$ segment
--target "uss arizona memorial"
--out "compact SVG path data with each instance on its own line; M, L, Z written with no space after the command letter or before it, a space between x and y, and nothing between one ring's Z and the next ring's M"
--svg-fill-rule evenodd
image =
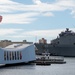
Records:
M25 62L26 63L36 60L35 53L35 49L33 44L13 44L11 45L10 45L4 48L0 48L0 64L9 64L20 63Z

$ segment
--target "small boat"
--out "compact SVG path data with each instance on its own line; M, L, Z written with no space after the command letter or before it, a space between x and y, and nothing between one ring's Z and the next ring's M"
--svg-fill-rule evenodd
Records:
M36 65L51 65L50 62L46 61L40 61L36 62Z
M50 61L46 60L50 58L49 57L50 53L42 53L42 56L41 57L36 59L36 65L51 65Z
M66 63L66 60L65 62L63 57L51 56L50 57L50 53L42 53L42 56L38 57L36 60L36 65L45 65L58 64L62 64Z

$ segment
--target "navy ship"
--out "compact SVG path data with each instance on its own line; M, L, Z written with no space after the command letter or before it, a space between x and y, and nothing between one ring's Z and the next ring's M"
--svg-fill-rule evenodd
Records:
M70 30L69 31L69 27L68 29L67 27L65 31L60 33L58 37L55 39L51 40L51 43L50 44L44 43L35 43L36 49L37 47L36 54L40 54L44 52L47 52L51 54L51 55L62 56L72 56L70 57L75 56L75 32L74 32Z

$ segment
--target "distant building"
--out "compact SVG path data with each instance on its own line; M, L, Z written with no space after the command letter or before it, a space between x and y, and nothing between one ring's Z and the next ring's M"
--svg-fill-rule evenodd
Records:
M43 38L39 40L39 44L40 43L46 44L47 42L47 40Z
M1 40L0 43L0 47L4 48L5 47L12 44L32 44L34 42L28 42L25 40L24 40L21 42L13 42L10 40Z

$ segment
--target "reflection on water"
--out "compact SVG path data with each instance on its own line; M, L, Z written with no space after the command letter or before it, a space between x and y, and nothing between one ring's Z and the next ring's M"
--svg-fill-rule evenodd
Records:
M26 68L30 69L34 69L35 68L35 64L31 63L33 64L29 64L22 63L20 64L7 65L0 65L0 69L28 69Z
M0 66L0 75L75 75L75 58L65 58L65 61L68 63L64 64L52 64L49 66L38 66L34 64L23 64L17 65L11 66L13 65L7 66Z

